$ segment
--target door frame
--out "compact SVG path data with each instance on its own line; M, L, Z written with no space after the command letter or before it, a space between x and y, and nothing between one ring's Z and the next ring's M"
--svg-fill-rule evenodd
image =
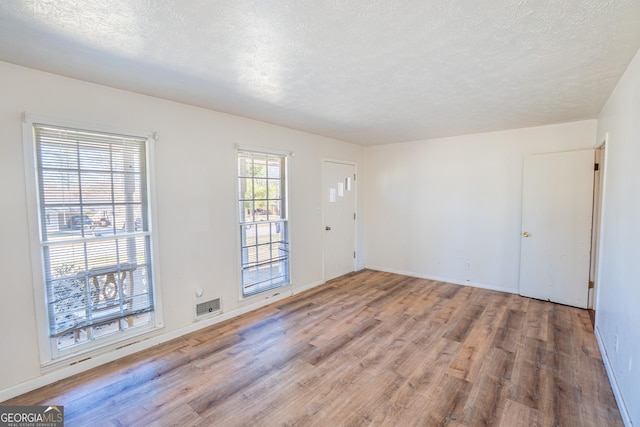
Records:
M356 255L353 259L353 267L352 271L356 271L360 254L360 251L358 247L358 226L360 218L358 207L358 187L357 183L358 169L358 164L354 161L344 160L332 158L322 158L321 161L321 216L322 238L322 279L324 283L326 280L326 234L324 228L326 225L326 216L324 206L324 197L328 197L325 193L324 183L325 173L326 173L325 166L326 163L334 163L353 166L354 168L354 175L357 177L353 180L354 202L354 212L356 216L353 222L354 232L354 240L353 244Z
M599 280L599 262L601 258L601 242L603 223L603 211L606 183L607 157L606 152L608 137L606 133L604 140L595 147L595 162L599 165L598 170L594 176L594 191L591 253L590 266L590 282L594 284L593 288L589 289L588 302L588 308L592 315L593 324L595 320L595 310L597 306L598 294L599 288L598 284Z

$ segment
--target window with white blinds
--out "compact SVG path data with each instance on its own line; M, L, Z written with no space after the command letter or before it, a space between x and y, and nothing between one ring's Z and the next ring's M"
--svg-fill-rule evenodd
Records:
M79 347L99 339L153 323L154 293L151 259L151 235L148 223L149 198L147 172L147 138L90 131L33 123L40 231L40 245L44 272L45 294L49 332L54 354Z
M289 255L288 222L286 195L286 155L248 151L238 151L238 189L240 238L241 242L241 270L242 296L248 296L289 284Z

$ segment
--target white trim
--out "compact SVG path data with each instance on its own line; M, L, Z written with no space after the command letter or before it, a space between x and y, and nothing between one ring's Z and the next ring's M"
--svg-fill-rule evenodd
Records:
M597 298L599 294L599 274L600 260L602 256L602 236L603 224L602 219L604 207L604 186L606 170L607 152L606 151L608 133L602 142L595 145L594 152L594 162L600 166L594 173L594 179L593 202L592 211L593 215L592 222L592 238L590 256L590 261L589 280L595 285L588 291L588 303L587 308L594 310L597 305Z
M159 276L158 243L152 227L156 215L155 186L155 158L154 143L158 138L156 132L144 132L137 130L130 130L35 115L23 112L22 117L24 161L25 165L26 197L31 267L31 282L33 290L37 329L41 372L45 373L56 369L68 363L75 363L81 359L94 357L102 352L122 345L132 340L139 339L163 328L160 280ZM78 351L67 350L59 351L51 345L53 340L49 337L49 320L47 315L44 276L44 268L42 256L40 231L42 226L40 215L40 198L38 193L37 170L34 127L37 124L128 136L145 139L146 173L148 196L149 232L151 246L149 255L151 260L151 273L153 281L154 309L151 315L151 323L108 337L78 345Z
M367 266L364 267L367 269L403 275L425 279L441 282L451 283L458 285L467 286L485 289L514 294L518 294L518 289L500 286L465 280L462 280L431 275L407 271L376 266Z
M292 283L265 290L257 293L242 297L242 289L240 289L240 298L238 302L239 307L243 307L242 308L254 305L261 301L276 297L280 298L283 296L288 297L294 294L293 290ZM240 285L243 282L239 281Z
M300 293L311 289L324 284L327 282L323 280L313 282L309 284L299 287L294 287L293 292L292 294L295 295Z
M612 389L614 396L616 400L621 417L625 426L628 427L633 427L633 424L616 378L612 367L598 327L596 326L594 332L600 351L602 358Z
M347 165L352 165L356 167L357 169L357 163L354 161L347 160L343 160L332 158L328 158L324 157L326 158L321 158L322 162L328 162Z
M292 151L273 149L262 147L249 146L238 144L234 144L235 149L237 158L237 152L241 151L254 152L265 154L270 154L283 156L288 157L295 157L295 153Z
M272 295L241 307L233 311L208 318L195 321L187 326L166 333L150 334L137 340L131 340L130 344L122 343L109 349L103 348L101 353L78 362L69 362L67 366L48 373L0 391L0 402L4 401L28 392L91 369L172 340L193 332L206 328L290 297L293 295L326 283L319 281L304 286L291 293L283 293Z
M58 352L56 357L46 363L41 365L40 370L41 374L45 374L56 371L70 365L74 365L86 359L94 358L104 353L108 353L155 335L163 331L154 325L155 317L151 311L152 320L150 323L133 328L96 340L85 343L79 352L72 352L73 348L63 350ZM52 348L52 355L56 350Z
M22 112L22 117L23 123L27 124L28 123L31 128L35 124L39 124L55 126L100 132L117 135L130 136L154 140L159 139L156 132L143 131L139 129L130 129L92 123L70 120Z
M45 299L43 275L44 268L41 254L40 239L40 231L39 199L37 187L35 149L34 123L36 119L32 116L23 113L22 118L23 126L23 144L25 167L26 198L31 267L31 282L33 290L33 301L37 328L40 366L44 366L52 361L52 357L50 345L47 311L42 308L42 303Z
M242 307L253 304L255 301L260 300L284 293L289 293L289 296L294 294L293 289L292 258L293 258L291 224L289 207L290 189L290 166L291 158L296 156L294 152L260 147L253 147L236 144L234 144L234 169L235 173L233 198L235 202L236 251L237 279L238 304ZM238 180L239 176L238 163L240 152L253 152L261 154L272 155L284 157L285 169L284 189L280 190L284 192L284 210L286 213L285 219L280 219L286 223L287 236L289 252L288 259L288 276L289 280L287 284L272 288L249 295L245 296L243 292L242 267L242 258L241 249L242 245L240 229L239 193Z
M151 242L150 249L151 252L150 257L152 264L152 269L151 269L153 284L154 309L153 316L156 328L164 328L162 289L160 274L159 243L159 233L154 232L154 227L157 222L157 197L155 153L155 145L159 139L155 131L147 140L146 148L147 164L147 170L146 172L148 195L148 230Z
M601 179L601 195L599 220L598 229L598 253L596 258L597 262L595 268L596 272L595 283L595 306L593 307L595 312L596 322L597 322L599 307L601 283L602 283L602 272L601 263L604 258L604 247L605 229L604 227L607 210L607 178L609 174L609 166L608 164L610 155L608 154L609 138L609 133L606 132L604 140L598 147L602 147L604 155L604 164L602 168L603 172Z

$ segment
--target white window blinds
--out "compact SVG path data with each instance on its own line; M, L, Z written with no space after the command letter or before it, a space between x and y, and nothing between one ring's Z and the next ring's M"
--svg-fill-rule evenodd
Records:
M148 194L146 150L147 139L129 136L34 124L34 130L40 218L40 239L43 263L50 336L57 339L59 349L94 339L106 333L110 334L149 322L149 316L141 322L139 314L152 312L154 308L153 283L151 264L151 238L148 225Z

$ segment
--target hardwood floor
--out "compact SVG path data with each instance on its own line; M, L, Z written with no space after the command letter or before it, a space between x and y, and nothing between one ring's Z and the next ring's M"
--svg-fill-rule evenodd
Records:
M65 405L66 426L180 426L377 425L400 426L623 426L604 368L587 311L498 292L366 270L339 279L248 314L183 337L5 402L12 405L43 404Z

